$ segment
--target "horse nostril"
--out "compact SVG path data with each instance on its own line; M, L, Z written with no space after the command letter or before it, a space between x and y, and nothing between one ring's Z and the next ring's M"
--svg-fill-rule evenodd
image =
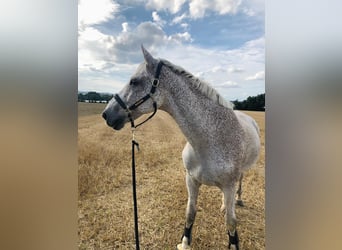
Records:
M106 121L107 116L105 112L103 112L102 115L103 119L105 119Z

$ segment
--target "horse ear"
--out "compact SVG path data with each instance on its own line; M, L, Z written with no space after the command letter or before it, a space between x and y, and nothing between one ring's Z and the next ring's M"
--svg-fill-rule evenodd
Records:
M149 65L154 65L152 64L156 61L149 52L145 49L143 45L141 45L142 52L144 56L145 62Z

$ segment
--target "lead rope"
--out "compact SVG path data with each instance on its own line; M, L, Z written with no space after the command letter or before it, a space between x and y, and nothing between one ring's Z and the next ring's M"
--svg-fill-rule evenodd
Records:
M137 204L136 185L136 181L135 162L135 148L136 146L139 151L139 145L135 140L134 136L135 128L136 127L132 126L132 180L133 194L134 214L134 218L135 236L136 246L136 250L140 250L139 241L138 221L138 213Z
M136 181L135 160L135 148L136 146L139 152L139 144L135 139L135 129L149 120L156 114L157 110L157 105L155 101L153 99L153 102L154 112L144 121L137 125L134 124L134 121L130 114L129 117L131 123L132 141L132 180L133 196L134 216L134 224L135 234L136 250L140 250L139 238L138 219L137 197L136 190Z
M157 105L155 101L153 103L154 111L146 120L135 126L134 124L134 120L130 117L131 124L132 138L132 178L133 196L134 216L135 237L136 243L136 250L140 250L139 241L138 220L137 198L136 191L136 182L135 161L135 148L136 146L139 152L139 144L135 139L135 129L149 120L156 114L157 110Z
M143 124L152 118L156 114L157 110L157 105L156 101L153 96L159 84L159 78L162 66L163 66L163 62L159 61L156 72L155 77L153 81L151 90L147 95L137 101L132 105L128 107L118 94L114 94L114 98L122 108L126 111L131 124L132 138L132 179L133 195L134 217L135 236L136 246L136 250L140 250L139 240L138 219L137 197L136 190L136 183L135 160L135 148L136 146L139 152L139 144L135 140L135 129ZM134 124L134 119L133 119L131 111L135 109L147 100L152 98L154 111L147 119L137 125Z

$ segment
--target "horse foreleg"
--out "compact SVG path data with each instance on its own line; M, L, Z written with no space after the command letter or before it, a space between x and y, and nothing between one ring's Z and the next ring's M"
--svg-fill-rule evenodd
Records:
M236 204L242 207L244 206L241 196L242 196L242 187L243 173L241 173L239 179L238 185L238 189L236 193L237 193L238 197L237 196ZM221 209L220 207L221 212L225 213L226 209L225 198L225 196L223 192L222 199L222 204Z
M228 231L229 239L229 249L234 249L239 250L239 240L237 231L236 226L237 222L235 214L235 185L231 185L223 190L224 196L225 210L225 215L226 223Z
M177 249L181 250L190 249L192 231L192 227L195 220L196 214L197 208L196 210L196 205L199 191L200 183L195 180L187 173L186 178L186 184L188 192L188 201L186 211L186 221L184 231L182 238L182 243L177 245Z
M242 207L244 206L241 196L242 194L242 187L243 173L240 174L240 175L238 187L237 193L238 197L236 203L238 205Z

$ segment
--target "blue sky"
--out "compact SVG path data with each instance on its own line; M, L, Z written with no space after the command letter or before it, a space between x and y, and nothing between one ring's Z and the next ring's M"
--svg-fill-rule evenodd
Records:
M184 68L196 76L208 82L218 90L228 100L242 99L265 92L265 76L264 1L255 0L117 0L79 0L78 6L79 12L78 27L79 41L79 91L93 91L114 93L120 90L143 60L140 45L142 44L157 58L164 58Z

